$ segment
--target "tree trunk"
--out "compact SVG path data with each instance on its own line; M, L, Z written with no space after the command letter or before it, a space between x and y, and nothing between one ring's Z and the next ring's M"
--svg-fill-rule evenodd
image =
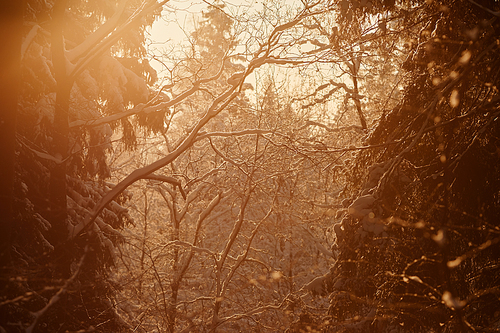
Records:
M12 239L13 215L13 187L16 139L16 115L21 73L20 67L24 1L18 0L7 0L0 3L0 120L0 155L1 159L0 168L0 270L3 275L10 266L10 251Z
M177 280L172 283L171 288L172 294L170 298L170 302L167 311L167 332L172 333L176 332L175 331L176 320L177 314L177 307L176 309L178 295L179 283L180 281Z
M68 231L66 223L67 213L66 182L66 160L68 153L69 121L68 117L69 111L69 107L70 93L73 82L68 76L66 70L66 63L63 34L64 16L66 5L66 1L62 0L57 2L54 6L53 13L52 46L52 60L57 84L54 119L54 124L52 148L51 152L53 156L61 160L61 163L54 165L51 170L50 175L50 220L52 225L51 238L52 243L56 246L67 238Z
M179 260L179 248L175 247L173 250L173 266L172 264L173 277L171 285L171 293L170 302L167 311L167 331L170 333L175 333L175 327L177 314L177 310L176 306L178 295L178 291L182 277L182 271L180 270L181 266ZM180 218L177 213L177 208L176 201L175 197L172 197L172 201L171 218L173 230L172 241L180 241Z
M359 69L359 62L355 59L353 59L352 62L351 75L353 83L353 88L355 96L352 97L354 101L357 111L361 126L362 126L363 130L367 131L367 124L366 119L362 111L360 98L359 97L359 92L358 85L357 76Z

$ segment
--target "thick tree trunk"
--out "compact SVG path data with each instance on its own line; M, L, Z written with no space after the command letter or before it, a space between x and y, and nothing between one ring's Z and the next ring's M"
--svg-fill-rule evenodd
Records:
M7 0L0 3L0 120L0 244L0 269L3 275L5 269L10 269L10 249L12 240L13 214L13 188L16 136L16 116L21 73L20 68L24 1L18 0Z
M54 246L66 240L68 232L66 223L67 215L66 180L66 160L68 152L69 122L68 118L70 94L73 80L68 77L66 69L66 63L63 34L64 16L66 5L66 1L62 0L57 2L54 6L53 14L52 45L52 59L57 85L54 119L54 124L52 150L51 152L53 156L61 160L61 163L54 165L51 170L50 177L50 208L51 212L50 217L52 228L50 237Z

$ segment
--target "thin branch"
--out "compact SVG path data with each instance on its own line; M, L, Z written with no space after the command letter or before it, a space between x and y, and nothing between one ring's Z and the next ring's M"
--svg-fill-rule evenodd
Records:
M206 138L215 137L232 137L250 135L258 135L271 134L275 132L274 130L256 129L247 129L245 130L233 132L216 132L204 133L200 135L196 138L196 141L200 141Z
M32 313L35 318L32 324L26 329L26 333L32 333L41 317L49 310L49 308L59 301L62 295L67 292L69 287L73 282L75 280L81 269L88 250L88 246L87 246L83 255L78 263L77 267L75 271L70 278L66 280L64 284L42 309L34 313Z
M138 180L142 179L160 169L171 163L190 147L194 144L200 129L214 117L234 99L238 93L236 92L234 86L213 101L211 106L189 134L179 146L166 156L147 166L135 170L108 192L105 196L101 198L92 211L90 215L82 222L73 227L69 233L69 237L68 241L77 236L91 226L107 204L114 200L117 196Z
M178 187L184 200L186 200L186 194L184 190L180 181L172 177L162 175L154 174L149 174L144 177L144 179L155 180L169 183L175 186L176 187Z
M493 11L488 8L485 7L478 3L473 0L467 0L471 3L486 11L491 14L497 17L500 17L500 11Z

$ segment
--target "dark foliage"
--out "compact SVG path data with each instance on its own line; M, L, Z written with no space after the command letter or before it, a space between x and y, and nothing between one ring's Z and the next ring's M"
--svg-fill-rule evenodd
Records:
M114 265L114 246L122 241L118 230L132 222L127 210L121 206L126 198L126 194L109 204L93 227L75 237L60 238L81 222L112 185L103 181L110 175L106 159L106 151L110 146L111 129L104 127L74 128L67 132L64 139L69 145L64 152L62 161L54 158L53 143L64 141L57 136L59 128L54 111L60 93L59 84L64 81L57 72L58 63L52 51L57 19L57 8L48 2L23 1L24 14L15 17L19 32L17 44L9 45L18 65L19 93L11 98L18 108L5 109L5 114L17 117L17 129L12 125L15 154L13 175L1 174L2 182L9 179L13 183L11 197L12 215L1 222L9 229L2 229L2 255L0 274L0 332L60 332L73 331L124 332L130 330L116 312L113 287L108 275L110 266ZM89 1L56 1L57 5L64 6L63 31L66 50L80 43L117 9L111 2ZM99 61L93 61L83 75L68 81L69 108L63 111L66 123L81 120L94 120L102 115L98 100L106 101L107 95L99 96ZM50 186L59 170L58 178L63 180L62 193L65 205L63 225L55 225ZM144 27L132 27L126 38L120 42L125 54L143 53ZM156 78L147 61L128 63L128 76L140 83L141 77L147 76L151 84ZM145 99L146 82L140 87L124 87L131 95L124 103L138 103ZM134 88L143 94L139 97L133 95ZM132 138L134 129L129 129L128 135ZM152 15L144 20L151 23L153 19ZM2 76L2 84L6 84L7 78ZM2 137L1 144L9 142ZM10 59L6 64L12 66Z
M498 92L500 67L499 49L500 25L497 15L490 11L498 10L497 2L449 1L415 3L412 14L420 20L421 29L415 37L419 41L406 61L405 68L408 72L407 85L402 102L384 115L366 141L368 145L386 144L381 148L359 152L351 175L353 204L349 208L349 213L336 229L340 254L338 262L332 270L336 276L335 289L331 296L330 313L334 321L342 322L331 331L354 332L388 332L392 331L423 332L442 332L497 331L500 326L499 276L500 238L500 202L499 143L500 127L498 123L500 97ZM369 209L370 214L359 214L359 208ZM390 6L403 6L399 2Z

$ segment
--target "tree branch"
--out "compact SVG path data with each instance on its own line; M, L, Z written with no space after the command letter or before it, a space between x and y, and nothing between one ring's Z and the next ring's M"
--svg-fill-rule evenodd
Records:
M170 154L145 167L136 170L119 183L100 200L96 205L89 216L82 222L71 228L68 239L68 241L74 238L92 225L97 217L108 203L112 201L129 186L139 180L144 178L167 165L171 163L176 159L185 151L195 143L197 135L201 128L220 112L231 101L235 98L237 94L234 87L232 87L212 102L212 104L205 114L198 122L190 133L179 146L174 149Z

